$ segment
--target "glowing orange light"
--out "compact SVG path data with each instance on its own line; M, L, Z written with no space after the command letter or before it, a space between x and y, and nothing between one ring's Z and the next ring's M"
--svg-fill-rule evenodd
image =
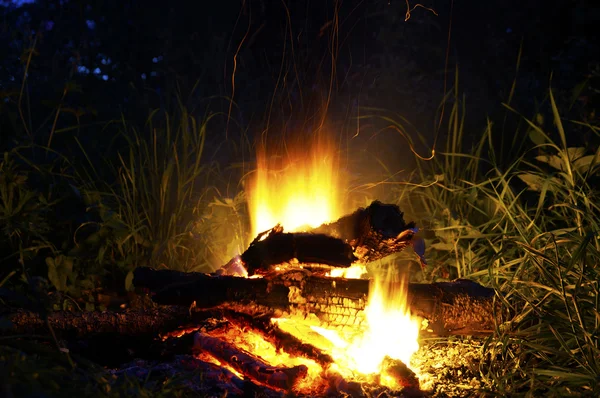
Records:
M328 141L318 139L302 148L287 151L284 158L267 158L264 152L258 152L257 169L247 188L252 228L252 238L280 223L286 231L296 231L330 222L342 216L345 210L342 205L342 190L335 148ZM379 382L395 389L394 380L384 375L383 363L386 358L398 360L410 367L410 358L418 349L419 321L411 316L407 306L406 284L393 280L390 275L379 275L373 280L370 290L363 325L347 334L325 328L314 320L298 319L274 320L281 329L330 354L334 360L336 367L343 376L352 378L358 375L379 375ZM330 277L362 278L366 272L364 265L356 265L349 268L329 271ZM254 352L265 352L264 348L257 346L249 348Z
M368 303L365 309L365 327L349 331L341 332L320 326L309 319L305 320L289 319L274 320L280 328L330 354L335 361L341 374L345 377L354 378L358 376L380 375L380 383L396 389L395 379L382 376L385 357L400 360L418 375L418 370L410 366L411 357L419 349L418 338L420 323L417 318L411 316L407 306L407 294L406 285L401 281L394 281L390 275L379 275L373 280L369 293ZM314 333L307 333L307 328Z
M420 322L411 316L407 306L407 290L403 281L397 282L392 281L390 277L375 277L370 290L366 313L367 329L363 335L347 349L349 355L357 365L357 370L362 373L377 373L381 371L380 366L386 356L399 360L410 367L411 356L419 349L418 338Z
M361 264L357 264L351 266L347 268L335 268L328 272L327 276L340 278L355 279L359 279L364 276L367 272L365 265Z
M247 189L253 237L279 223L289 232L300 231L309 227L315 227L338 218L343 212L339 167L335 147L326 139L320 136L309 142L305 142L297 148L287 148L284 157L267 157L263 150L257 153L257 168Z
M313 360L307 358L296 356L292 356L285 352L278 349L262 335L251 330L243 330L233 327L228 329L218 337L233 343L239 348L259 358L273 366L279 367L303 365L307 367L308 374L295 385L295 390L302 391L309 391L315 388L319 388L321 382L321 374L323 370L321 366Z

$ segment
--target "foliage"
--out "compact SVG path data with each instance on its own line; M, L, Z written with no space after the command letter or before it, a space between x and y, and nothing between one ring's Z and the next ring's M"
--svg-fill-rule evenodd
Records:
M89 203L95 205L101 218L99 234L105 230L101 237L104 241L98 252L98 260L107 264L114 263L128 275L127 282L129 288L133 268L147 265L187 271L212 270L227 261L224 256L235 254L246 241L245 200L242 192L233 199L223 198L218 188L223 175L204 152L210 123L214 116L210 114L199 120L180 103L180 108L173 115L158 111L152 112L141 130L122 119L120 126L121 134L128 141L127 151L119 152L117 164L109 164L116 178L116 183L111 185L99 183L83 191ZM90 160L90 168L95 174L95 166Z
M3 158L0 162L0 222L2 226L0 237L0 247L4 248L3 253L18 253L23 256L22 261L27 260L40 249L48 246L47 236L51 229L47 217L52 205L48 198L28 186L28 173L17 165L14 152L5 152Z
M224 265L234 256L243 252L246 248L251 239L249 218L246 199L244 191L240 191L234 198L229 198L218 195L208 205L194 227L194 234L198 239L202 258L206 261L205 270L213 271L220 265Z
M600 390L599 338L598 263L600 259L600 218L598 182L600 175L599 128L590 124L562 119L551 90L547 102L553 125L546 124L540 112L533 120L521 116L525 129L515 131L512 162L499 163L493 137L494 125L490 120L480 139L471 146L465 146L463 124L464 110L458 97L454 98L445 148L428 161L421 160L411 183L398 185L396 189L402 208L415 215L429 228L428 245L429 275L434 279L470 278L497 288L502 314L509 314L510 322L499 324L484 348L488 360L481 365L481 374L488 387L487 393L502 396L532 395L565 396L576 394L597 395ZM584 128L595 137L593 147L569 147L569 137ZM517 112L506 105L511 114Z

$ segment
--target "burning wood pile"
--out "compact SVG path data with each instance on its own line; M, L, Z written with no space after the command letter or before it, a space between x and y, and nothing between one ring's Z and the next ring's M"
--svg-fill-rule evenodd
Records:
M427 284L406 283L396 275L379 275L365 280L366 264L400 251L409 246L417 230L414 223L406 223L398 207L375 202L333 222L299 232L285 232L281 225L259 233L246 250L213 274L189 273L141 268L134 270L134 286L148 290L156 303L189 307L192 312L212 311L212 320L181 327L164 335L165 340L177 338L186 342L200 362L224 369L218 378L229 380L231 393L251 386L267 395L289 392L309 396L337 395L356 396L386 394L395 395L419 393L418 369L411 367L411 356L417 351L419 335L478 335L490 333L495 324L494 291L467 280Z

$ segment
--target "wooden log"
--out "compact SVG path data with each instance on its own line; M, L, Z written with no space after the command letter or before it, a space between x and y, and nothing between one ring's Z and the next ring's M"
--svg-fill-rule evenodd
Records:
M306 264L321 264L339 267L347 267L356 262L365 263L379 259L404 249L410 242L417 230L414 223L406 223L401 212L397 206L374 201L368 208L361 208L349 215L343 217L336 221L302 233L283 233L284 226L278 225L271 229L259 234L240 257L242 266L246 269L249 275L262 274L271 271L273 267L294 260ZM236 257L222 268L225 270L236 268L238 259Z
M360 263L366 263L380 259L402 250L409 245L417 229L414 222L406 223L404 219L404 214L396 205L384 204L378 201L373 201L367 208L360 208L350 215L345 216L334 222L322 225L308 232L323 234L341 239L351 245Z
M303 365L294 366L289 368L285 367L274 367L270 366L258 358L236 348L232 345L218 338L197 331L194 336L194 341L193 352L196 354L204 352L214 357L230 366L239 372L264 385L286 391L291 390L296 382L307 375L307 367Z
M272 322L270 316L257 317L239 312L228 311L224 311L223 315L230 323L236 325L236 327L243 330L250 329L262 335L265 340L271 342L278 350L282 350L295 357L303 357L312 359L325 368L334 363L333 358L316 347L303 341L288 333L280 329Z
M496 307L494 301L495 291L468 280L460 279L450 282L438 282L429 284L409 283L407 287L407 295L408 307L412 314L428 320L427 330L435 335L442 336L454 334L461 335L490 335L499 319L495 319ZM292 302L302 303L307 311L316 315L328 326L338 328L361 326L364 320L364 311L369 294L370 282L364 279L351 279L311 276L304 282L301 295L296 298L291 294Z
M360 326L364 318L364 312L369 292L370 280L335 278L312 275L305 270L299 270L254 279L229 276L213 276L205 274L189 274L190 282L173 284L158 290L152 299L159 304L182 305L188 306L195 301L198 307L205 308L217 306L227 303L256 303L271 309L295 312L301 311L317 315L321 321L331 327ZM494 299L495 291L468 280L425 284L410 283L407 287L408 305L412 313L429 321L428 329L434 334L442 336L451 334L470 335L484 335L492 332L498 319ZM149 268L134 271L134 285L138 287L157 286L157 279L171 280L184 277L180 273L175 279L167 276L168 271L156 271Z
M315 263L340 267L348 267L359 258L354 256L352 247L340 239L323 234L305 233L284 233L280 225L271 230L263 232L251 243L246 251L241 255L241 259L249 275L271 271L272 267L296 259L301 263Z
M211 308L226 302L237 302L241 303L254 302L267 306L274 309L287 308L288 304L287 299L289 289L281 284L273 284L265 278L247 278L223 275L212 275L200 273L186 273L168 270L155 270L151 268L139 267L134 270L134 286L148 289L153 292L152 300L160 304L189 306L195 301L198 308Z
M0 329L0 334L7 335L34 334L45 335L49 333L48 323L59 338L76 338L83 337L93 334L109 333L127 335L155 334L159 331L174 329L186 321L193 321L187 308L177 307L162 307L142 310L128 310L116 312L108 311L79 312L57 311L50 313L47 320L41 317L38 313L24 310L19 310L3 316L11 323L6 327Z

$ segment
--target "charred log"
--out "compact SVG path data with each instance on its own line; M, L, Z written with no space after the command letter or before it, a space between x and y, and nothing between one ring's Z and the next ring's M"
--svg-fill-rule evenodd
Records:
M334 222L323 225L309 232L329 235L343 240L353 247L355 256L363 263L377 260L402 250L409 244L416 230L414 222L406 223L404 219L404 213L395 205L384 204L378 201L374 201L367 208L360 208L350 215L345 216Z
M354 256L352 247L341 239L323 234L305 233L285 233L279 225L271 230L263 232L253 241L245 252L240 256L249 275L253 275L262 271L270 271L272 266L281 264L296 259L301 263L315 263L341 267L348 267L359 258Z
M10 322L9 326L1 329L0 334L11 335L29 334L46 335L49 331L48 324L59 338L77 338L95 334L109 333L114 334L129 335L154 334L158 331L172 329L177 327L187 320L191 321L189 310L179 307L165 307L142 310L130 310L115 312L110 311L78 312L58 311L50 313L46 320L35 312L20 310L4 316Z
M167 286L158 290L152 299L159 304L182 305L188 306L195 301L198 307L207 308L232 302L247 303L256 303L271 309L273 313L277 310L314 314L326 325L339 328L361 326L364 319L364 310L367 303L370 281L362 279L349 279L324 277L311 275L303 270L298 270L263 278L252 279L228 276L217 276L190 274L190 282ZM468 280L425 284L408 284L407 289L409 307L412 312L428 321L427 329L437 335L459 334L464 335L478 335L491 333L496 323L500 321L494 299L495 291ZM157 279L174 280L166 275L169 271L157 271L147 268L142 272L143 278L138 278L138 269L135 273L134 284L138 287L148 287L144 282L149 281L148 285L156 285Z
M303 365L295 366L290 368L284 367L276 368L268 365L258 358L251 355L216 337L213 337L203 333L197 332L194 337L194 343L193 350L195 354L205 353L232 367L239 372L250 377L254 380L262 384L287 391L293 387L297 380L307 375L307 368Z
M272 284L265 278L244 278L240 277L211 275L200 273L188 273L166 270L155 270L151 268L141 268L134 269L134 286L149 289L153 294L152 300L159 304L180 305L189 306L195 301L198 308L210 308L226 302L237 302L241 303L254 302L276 309L287 307L287 296L289 291L285 286Z
M272 323L270 316L255 317L244 313L229 311L224 311L223 316L232 324L241 329L251 329L262 335L265 340L271 342L278 350L282 350L293 356L310 358L326 368L334 362L331 356L321 351L313 345L304 342L292 335L280 329Z
M274 266L295 260L307 264L314 263L346 268L355 262L365 263L379 259L404 249L410 242L416 230L414 223L406 223L401 212L397 206L374 201L370 206L358 210L333 222L303 233L283 233L283 226L277 225L273 229L260 233L241 256L242 263L249 275L268 272ZM224 266L225 270L236 263L237 259L233 259L230 263Z
M436 335L441 336L453 334L464 335L486 335L493 331L495 323L499 321L496 317L496 306L494 301L495 291L468 280L460 279L452 282L440 282L428 284L410 283L407 287L407 296L408 306L412 313L428 321L427 330ZM330 327L340 328L361 326L364 320L364 311L367 301L370 284L368 280L335 278L312 276L305 281L299 298L292 297L292 301L302 302L308 312L315 314Z

